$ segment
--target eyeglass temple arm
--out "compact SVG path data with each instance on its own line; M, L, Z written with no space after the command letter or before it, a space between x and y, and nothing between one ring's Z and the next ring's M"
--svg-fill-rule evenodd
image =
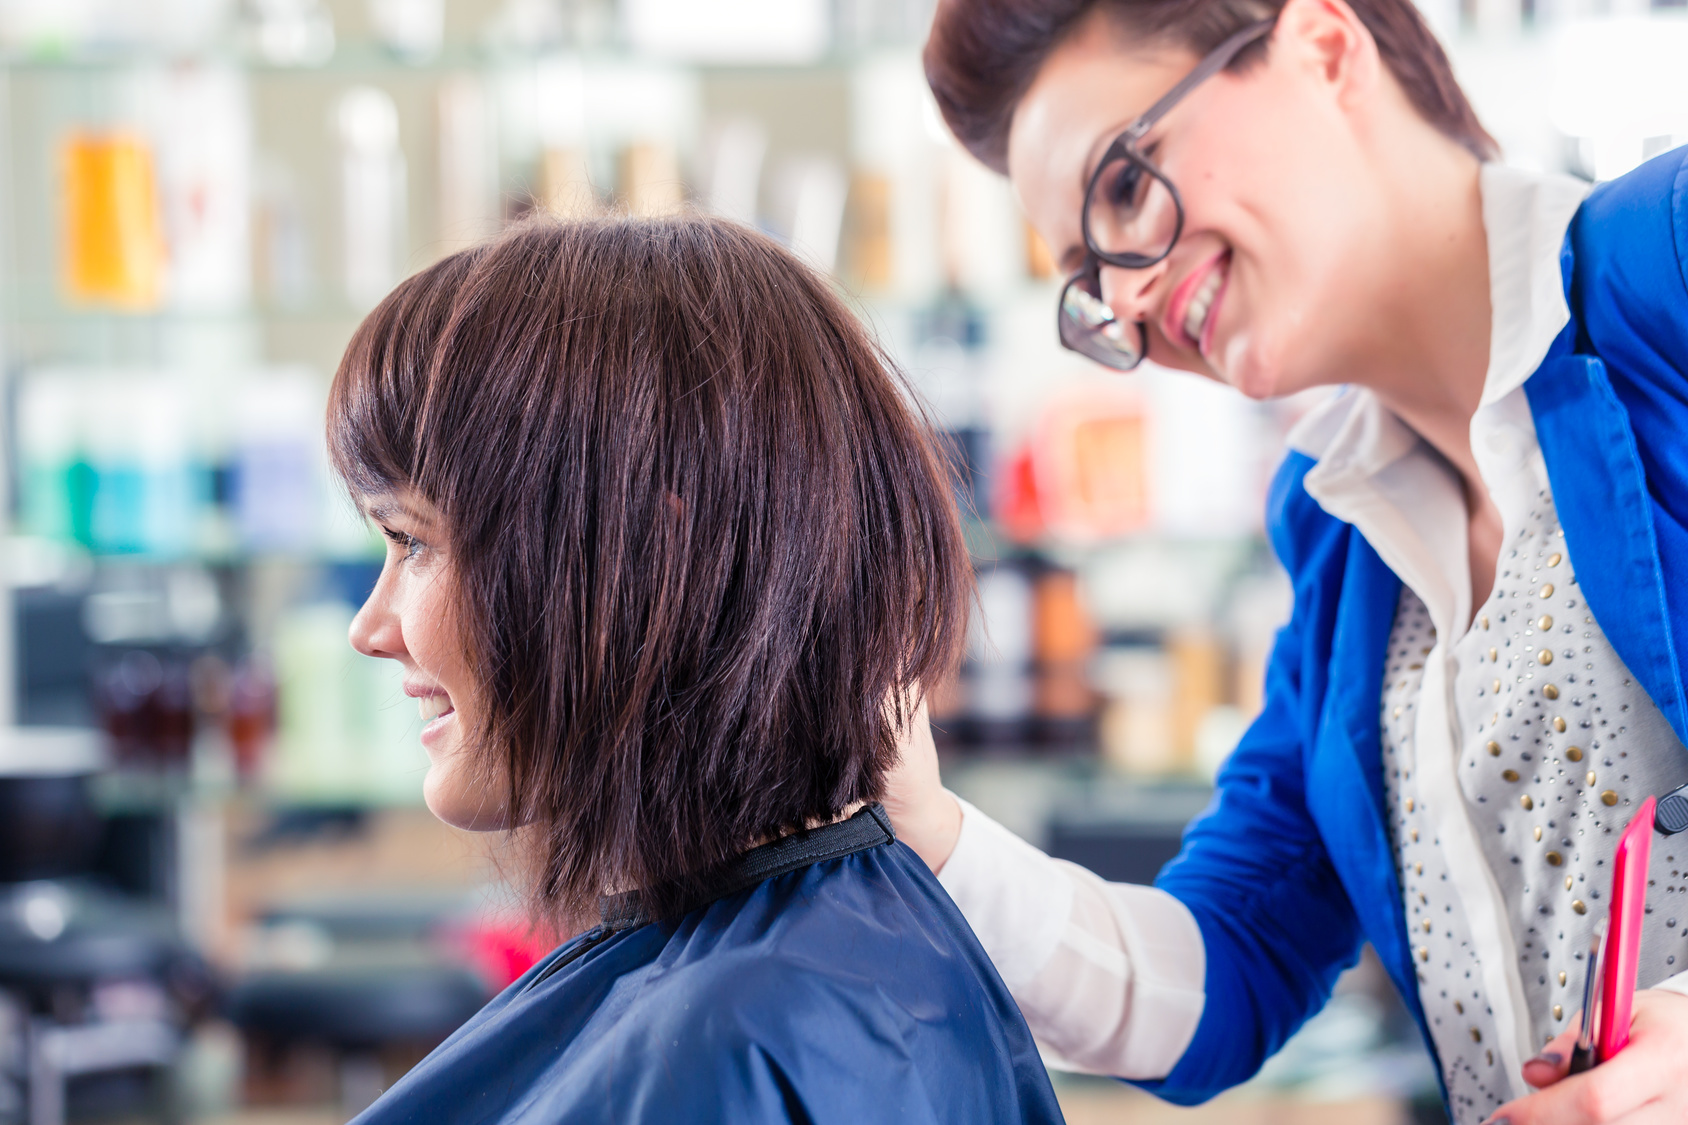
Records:
M1144 134L1193 88L1227 66L1242 50L1270 33L1278 17L1274 16L1244 28L1230 36L1212 51L1189 73L1134 121L1125 132L1133 142Z

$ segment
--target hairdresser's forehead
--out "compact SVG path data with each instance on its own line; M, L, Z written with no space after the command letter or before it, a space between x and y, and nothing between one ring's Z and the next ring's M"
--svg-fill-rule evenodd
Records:
M1135 44L1105 19L1093 18L1053 50L1016 107L1010 126L1007 151L1008 173L1029 219L1048 242L1063 272L1075 271L1082 259L1080 209L1089 175L1110 142L1195 65L1195 56L1181 48Z

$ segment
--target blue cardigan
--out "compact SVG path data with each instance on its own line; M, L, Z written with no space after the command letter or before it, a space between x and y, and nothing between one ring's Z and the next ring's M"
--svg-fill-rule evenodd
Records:
M1303 488L1312 458L1292 452L1276 474L1267 503L1272 547L1292 579L1295 610L1275 641L1267 673L1265 708L1220 772L1213 804L1186 832L1181 852L1156 881L1193 911L1206 947L1206 1005L1193 1041L1167 1078L1139 1084L1174 1103L1194 1104L1249 1078L1326 999L1339 972L1356 962L1362 941L1372 943L1435 1054L1425 1024L1385 819L1379 710L1385 651L1402 583L1355 528L1325 513ZM1572 320L1525 386L1566 540L1587 602L1617 651L1684 742L1688 740L1688 716L1680 654L1688 643L1688 147L1665 154L1593 192L1573 219L1561 257Z

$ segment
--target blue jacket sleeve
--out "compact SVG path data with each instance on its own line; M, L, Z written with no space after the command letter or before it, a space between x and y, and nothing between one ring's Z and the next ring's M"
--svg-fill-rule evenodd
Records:
M1220 772L1210 808L1187 829L1180 854L1161 874L1156 884L1180 899L1196 917L1206 951L1206 1004L1192 1043L1166 1079L1137 1084L1171 1102L1193 1105L1249 1078L1328 997L1337 974L1358 959L1360 927L1305 801L1305 764L1317 725L1329 653L1320 649L1331 634L1350 528L1326 515L1300 487L1310 460L1292 453L1274 481L1267 511L1275 550L1296 584L1293 618L1278 634L1268 666L1264 709Z

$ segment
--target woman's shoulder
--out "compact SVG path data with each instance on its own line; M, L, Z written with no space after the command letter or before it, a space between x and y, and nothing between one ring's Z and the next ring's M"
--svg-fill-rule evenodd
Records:
M882 1120L889 1115L912 1122L1057 1122L1060 1116L1028 1029L960 916L907 850L893 843L766 879L681 918L601 937L583 954L477 1021L418 1067L380 1101L370 1125L441 1120L472 1103L478 1120L505 1122L678 1121L713 1123Z
M877 1119L894 1103L912 1121L1057 1121L1029 1030L959 912L907 850L893 843L780 875L711 905L683 920L637 982L637 1008L614 1020L620 1071L644 1051L640 1082L651 1091L666 1091L675 1074L692 1075L675 1088L720 1085L729 1099L766 1087L803 1104L815 1120Z
M903 846L892 842L779 875L722 900L693 916L674 938L709 953L695 962L703 986L713 988L785 991L788 1011L797 992L813 1003L883 1003L887 994L975 986L989 963L960 914L922 863Z

